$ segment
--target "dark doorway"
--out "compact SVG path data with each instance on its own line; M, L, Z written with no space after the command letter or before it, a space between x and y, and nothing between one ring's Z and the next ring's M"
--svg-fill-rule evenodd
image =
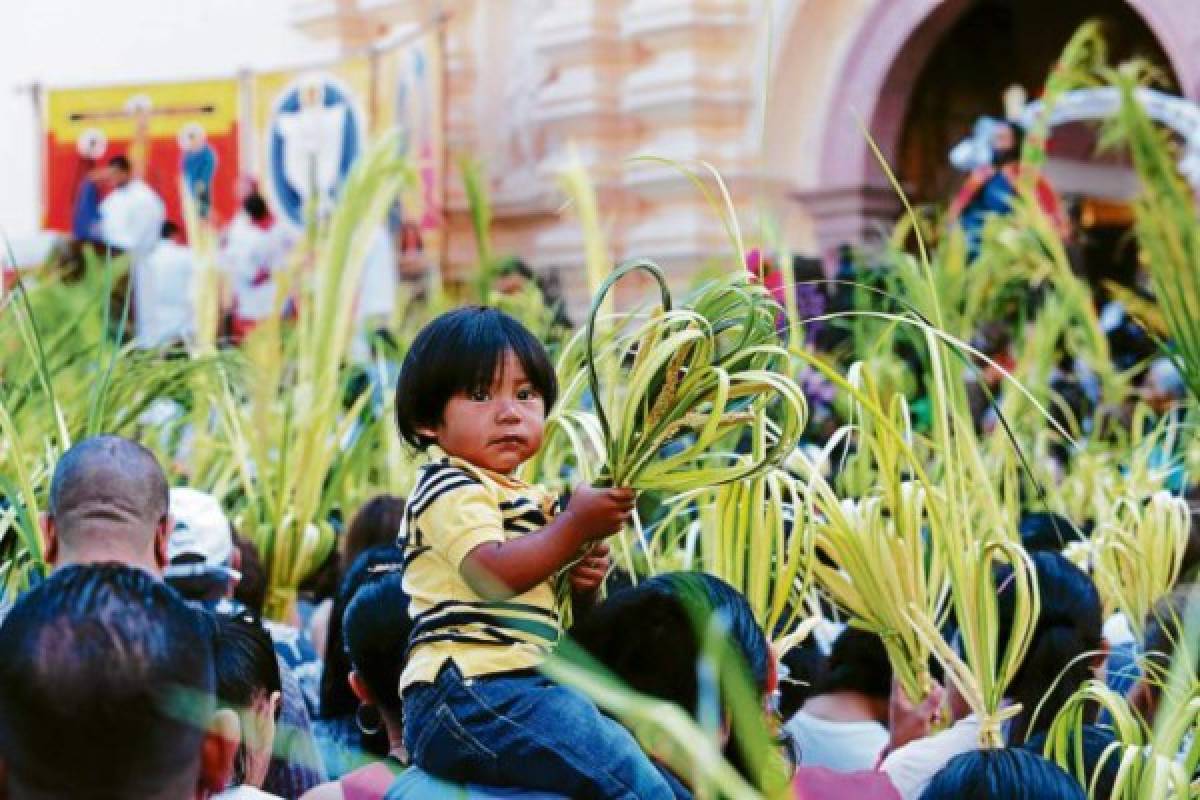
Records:
M905 117L896 164L899 176L917 202L946 202L963 177L947 162L948 151L969 133L978 116L1003 116L1002 95L1014 83L1025 87L1031 99L1038 96L1048 72L1072 34L1088 19L1102 19L1111 60L1118 62L1137 55L1160 67L1170 81L1176 80L1165 53L1138 13L1119 0L978 0L955 23L934 50L915 82ZM1076 137L1072 136L1067 148L1077 150ZM1049 150L1053 156L1056 143L1052 137Z

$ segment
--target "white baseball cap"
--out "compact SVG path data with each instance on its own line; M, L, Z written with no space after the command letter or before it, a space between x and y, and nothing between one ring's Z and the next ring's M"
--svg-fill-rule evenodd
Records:
M185 487L171 488L169 495L169 512L175 524L168 541L168 559L170 563L166 570L166 578L177 578L219 574L230 579L239 579L240 575L230 567L233 549L231 526L219 503L212 494Z

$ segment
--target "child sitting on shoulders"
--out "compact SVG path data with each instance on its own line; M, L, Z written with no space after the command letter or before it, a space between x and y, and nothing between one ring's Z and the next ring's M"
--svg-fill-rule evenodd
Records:
M594 597L608 569L607 548L600 543L568 570L583 548L618 531L631 515L635 498L632 490L577 487L559 514L557 498L546 489L512 477L515 470L540 450L546 413L557 399L555 372L541 343L515 319L493 308L467 307L443 314L420 331L405 359L396 392L397 426L405 441L429 454L408 500L399 538L408 563L404 580L414 621L407 664L399 682L404 704L404 740L413 764L448 780L551 791L577 798L665 799L691 796L673 777L654 767L631 734L576 690L555 684L537 670L562 633L559 583L565 579L578 600Z

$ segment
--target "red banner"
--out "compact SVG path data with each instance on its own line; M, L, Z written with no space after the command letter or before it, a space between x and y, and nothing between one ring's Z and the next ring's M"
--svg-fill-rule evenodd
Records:
M135 171L165 202L168 218L183 227L180 187L185 183L191 188L200 210L219 225L229 220L237 210L238 144L238 85L235 79L49 91L47 106L45 227L90 238L83 229L107 187L101 170L114 155L127 155Z

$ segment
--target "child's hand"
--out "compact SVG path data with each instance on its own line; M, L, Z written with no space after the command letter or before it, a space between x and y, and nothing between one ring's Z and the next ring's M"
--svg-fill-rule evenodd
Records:
M636 496L632 489L599 489L580 484L572 493L565 512L570 519L571 528L581 541L589 541L606 537L618 531L629 519L634 507Z
M604 582L611 565L611 560L609 556L610 548L606 543L601 542L592 546L588 552L569 572L569 579L574 593L586 595L595 593Z

